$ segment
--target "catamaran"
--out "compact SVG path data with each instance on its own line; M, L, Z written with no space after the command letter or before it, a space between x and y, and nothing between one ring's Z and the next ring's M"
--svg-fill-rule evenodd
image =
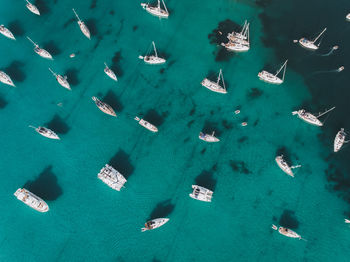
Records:
M40 48L38 44L37 44L33 41L27 36L27 38L32 44L33 42L34 48L35 46L34 50L37 54L44 58L49 59L53 59L51 54L47 51L44 49Z
M221 43L221 45L230 51L243 52L248 51L250 48L249 35L249 23L245 23L243 28L241 32L240 33L232 32L234 33L228 35L229 42L227 43Z
M212 197L214 192L206 188L196 185L192 185L193 191L191 194L189 194L190 197L197 200L207 202L211 202Z
M80 29L85 36L89 39L90 39L91 35L90 36L90 32L88 28L85 24L79 17L74 8L72 9L74 13L78 20L77 22L80 28Z
M112 107L106 103L103 102L96 97L94 96L93 95L92 100L95 101L96 106L103 112L109 115L116 117L116 114Z
M30 11L33 13L37 15L40 15L40 13L38 9L35 5L31 3L27 0L25 1L27 2L26 6L29 10Z
M163 58L159 57L158 56L156 48L154 41L152 41L152 43L155 55L151 55L141 56L140 54L139 59L145 60L144 61L145 63L154 65L161 64L165 63L167 61Z
M48 68L49 70L54 76L59 84L65 88L69 90L71 90L70 85L67 80L67 76L63 76L55 73L55 72L50 69L52 68Z
M344 128L341 128L336 135L334 141L334 152L338 152L340 150L344 143L346 143L349 141L345 141L346 134L344 130Z
M43 136L51 139L60 140L59 136L53 131L45 127L43 127L39 126L39 127L30 126L28 127L34 128L36 132Z
M16 198L32 208L40 212L45 212L49 211L49 207L45 201L31 192L24 188L20 188L16 190L17 191L13 194L17 197Z
M104 72L112 79L116 81L117 81L117 77L113 71L114 70L112 70L108 67L106 63L104 63L105 65Z
M206 78L201 82L201 85L205 87L214 92L225 94L227 93L222 72L221 68L216 82L214 82ZM221 78L223 86L223 88L219 83Z
M136 116L134 119L137 121L138 121L139 124L149 130L153 132L158 132L158 128L152 124L147 121Z
M115 190L120 191L121 189L127 181L123 175L111 166L107 164L102 168L98 174L98 178L101 180L110 187Z
M321 122L318 118L322 116L335 109L335 107L332 107L331 109L324 111L326 112L321 113L317 116L316 116L311 113L307 112L303 109L297 111L293 111L292 114L294 115L298 115L299 118L312 125L321 126L323 126L323 122Z
M16 40L12 32L7 28L3 25L0 25L0 33L4 35L6 37L13 40Z
M200 139L207 142L217 142L221 141L219 139L215 137L215 131L211 134L205 134L202 132L199 133L199 139Z
M275 84L282 84L284 81L285 74L288 60L285 61L285 62L278 71L274 74L271 73L264 70L260 72L259 73L258 75L259 79L268 83ZM282 79L278 77L278 75L283 69Z
M0 72L0 82L1 82L8 85L13 86L15 86L12 80L5 72L1 71Z
M317 50L319 47L321 42L320 41L317 45L316 43L317 41L326 30L328 28L325 28L317 37L312 40L309 40L305 38L304 37L299 40L299 44L303 47L312 50Z
M160 4L160 0L158 0L158 3L156 7L151 6L149 3L141 3L141 6L149 13L160 18L167 18L169 17L169 13L163 0L162 1L162 3L164 7L164 9L162 9Z
M152 230L158 228L162 226L169 221L169 218L156 218L158 219L154 219L149 221L145 223L145 227L140 230L143 232L148 230Z
M294 177L294 173L293 173L292 169L301 167L301 165L291 166L289 166L287 162L284 160L283 155L279 155L281 156L277 156L275 159L276 162L281 169L281 170L287 174L292 177Z

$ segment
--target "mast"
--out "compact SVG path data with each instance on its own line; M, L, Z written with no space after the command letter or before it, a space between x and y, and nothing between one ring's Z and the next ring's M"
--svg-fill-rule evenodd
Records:
M107 65L105 61L104 64L106 67L107 68L109 69L108 65Z
M315 43L319 38L327 29L326 27L312 42Z
M39 47L38 46L32 39L27 36L27 38L30 42L34 44L35 47Z
M282 81L284 81L284 78L286 70L286 65L288 61L287 59L285 62L281 67L276 73L275 76L276 76L280 73L283 68L284 68L283 72Z
M159 12L161 8L160 7L160 0L158 0L158 3L157 6Z
M57 74L50 69L52 68L48 68L51 73L56 77L57 77Z
M158 57L155 45L154 41L152 41L153 46L154 48L155 56Z
M335 107L332 107L332 108L318 115L317 118L321 117L321 116L326 114L331 111L335 109Z
M79 17L74 8L72 9L78 20L81 21Z
M166 13L168 13L168 11L164 2L164 0L162 0L163 5L165 9Z
M247 39L248 44L249 42L249 23L247 23L246 28L246 30L244 35Z

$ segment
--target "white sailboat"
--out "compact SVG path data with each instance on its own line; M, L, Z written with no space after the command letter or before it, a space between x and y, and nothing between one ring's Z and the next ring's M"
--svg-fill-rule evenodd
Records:
M0 33L6 37L13 40L16 40L12 32L7 28L3 25L0 25Z
M109 77L115 81L119 81L117 79L117 77L113 70L110 69L106 63L104 63L105 65L104 71Z
M43 136L51 139L60 140L59 136L53 131L45 127L43 127L39 126L39 127L30 126L28 127L34 128L36 132Z
M158 56L156 48L154 41L152 41L152 43L154 51L154 55L150 55L142 56L140 54L139 59L145 60L144 61L145 63L155 65L162 64L166 62L167 61L163 58L159 57Z
M221 43L221 45L230 51L240 52L244 52L249 50L250 48L249 35L249 23L245 23L241 33L233 33L228 35L229 41L228 43Z
M35 195L35 194L24 188L18 188L14 194L18 200L22 201L24 203L30 207L40 212L45 212L49 211L49 207L46 202L39 197Z
M190 194L188 195L192 198L196 200L207 202L211 202L212 197L214 192L206 188L196 185L192 185L193 192Z
M320 41L317 45L316 43L321 36L327 29L326 27L317 37L312 40L311 40L304 38L304 37L299 40L299 44L303 47L312 50L317 50L319 48L320 44Z
M37 44L33 41L27 36L27 38L32 44L33 42L34 47L34 51L39 55L44 58L52 60L53 59L51 54L47 51L44 49L40 48L38 44Z
M90 32L88 28L85 24L79 17L74 8L72 9L74 13L78 20L77 22L80 28L80 29L85 36L89 39L91 39L91 37Z
M350 21L350 12L348 15L347 13L346 20L349 21Z
M145 223L145 227L140 230L143 232L148 230L152 230L158 228L162 226L169 221L169 218L156 218L158 219L154 219L149 221Z
M199 139L200 139L207 142L219 142L220 140L216 137L215 136L215 131L211 134L205 134L202 132L199 133Z
M102 168L98 174L98 178L101 180L110 187L115 190L120 191L121 189L127 181L123 175L111 166L107 164Z
M28 10L37 15L40 15L40 13L38 9L35 5L31 3L27 0L25 1L27 2L26 6L28 9Z
M345 141L346 134L344 130L344 128L341 128L336 135L334 141L334 152L338 152L340 150L344 143L346 143L349 141Z
M282 155L275 157L275 160L277 164L281 169L281 170L287 174L292 177L294 177L294 174L292 170L293 169L301 167L301 165L291 166L289 166L287 162L284 160L283 155Z
M319 126L323 126L323 124L318 118L322 116L335 109L335 107L332 107L331 109L324 111L326 112L321 113L317 116L316 116L311 113L307 112L303 109L297 111L293 111L292 113L293 115L297 115L299 118L312 125Z
M283 235L287 237L294 238L302 239L302 237L298 234L292 230L285 227L281 227L281 225L278 229L278 232ZM272 224L272 228L275 230L277 230L277 226L273 225Z
M264 70L260 72L259 72L258 76L260 80L264 81L271 84L282 84L284 81L285 74L288 60L285 61L285 62L278 71L274 74L271 73ZM279 78L278 75L283 69L282 78Z
M216 82L214 82L206 78L201 82L201 85L205 87L214 92L225 94L227 93L227 91L225 85L224 79L223 77L222 70L220 69L218 77ZM222 81L223 86L220 85L220 78Z
M0 72L0 82L1 82L8 85L13 86L15 86L12 80L5 72L1 71Z
M65 88L69 90L71 90L70 85L67 80L67 76L63 76L55 73L55 72L50 69L52 68L48 68L49 70L54 76L59 84Z
M148 3L141 3L141 6L149 13L160 18L167 18L169 17L169 13L164 2L164 0L162 0L162 3L164 7L164 9L162 9L160 4L160 0L158 0L157 6L155 7L152 6Z
M116 117L116 114L112 107L106 103L103 102L96 97L94 96L93 95L92 100L95 101L96 106L103 112L109 115Z
M158 132L158 128L152 124L147 121L136 116L134 119L142 126L147 129L150 130L150 131L156 133L154 132Z

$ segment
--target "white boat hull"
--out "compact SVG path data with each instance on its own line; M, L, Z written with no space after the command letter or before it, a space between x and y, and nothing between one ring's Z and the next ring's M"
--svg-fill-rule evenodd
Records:
M295 232L287 228L281 227L279 227L278 232L283 235L291 238L296 238L301 239L301 236Z
M67 80L66 77L60 76L62 75L57 75L57 77L56 78L58 83L63 87L69 90L71 90L70 85Z
M152 15L156 16L160 18L167 18L169 17L169 13L162 9L158 9L157 7L153 7L147 4L143 3L141 3L141 5L146 11Z
M275 160L277 164L283 172L284 172L288 175L292 177L294 177L294 174L291 168L286 162L283 158L283 156L277 156L275 159Z
M201 85L214 92L221 93L221 94L225 94L227 93L226 89L222 87L217 83L210 80L206 78L201 82Z
M299 44L303 47L310 50L317 50L319 47L318 46L314 44L315 43L311 41L304 38L302 38L299 40Z
M115 81L119 81L117 79L117 77L114 72L110 69L106 67L104 70L104 71L107 75L108 76Z
M143 232L148 230L152 230L158 228L162 226L169 221L169 218L156 218L158 219L154 219L145 223L145 227L140 230Z
M103 112L109 115L116 117L116 113L115 112L111 106L103 102L97 98L96 97L92 97L92 100L95 101L96 106Z
M3 84L9 85L14 87L15 86L12 80L5 72L1 71L0 72L0 82L5 83Z
M200 132L199 137L199 139L203 140L203 141L211 143L214 142L219 142L220 140L213 135L207 134L203 134L205 133Z
M306 110L299 110L292 113L293 114L297 114L299 118L306 122L306 123L317 126L323 126L323 124L317 117L310 113L305 111Z
M46 59L48 59L52 60L53 58L51 54L47 51L44 49L37 47L34 50L38 55Z
M261 80L265 82L270 84L274 84L278 85L283 83L283 80L276 76L266 71L261 71L263 72L259 72L258 76L260 80Z
M0 33L4 35L6 37L13 40L16 40L14 36L11 31L2 25L0 25Z
M345 142L345 137L346 135L343 128L341 128L341 129L337 134L334 141L334 152L338 152L341 148Z
M39 197L27 190L23 188L19 188L14 194L18 200L22 201L24 203L30 207L40 212L45 212L49 211L49 207L46 202Z
M193 192L189 194L190 197L196 200L202 201L205 202L211 202L213 194L213 191L210 190L206 188L196 185L192 185Z
M221 45L225 47L227 50L237 52L244 52L249 51L250 47L249 45L240 44L240 43L229 42L227 43L222 43Z
M40 13L38 9L35 5L32 4L27 1L26 8L27 6L28 10L37 15L40 15Z
M87 26L86 26L84 22L80 21L77 22L79 26L81 31L89 40L91 39L91 35L89 30Z

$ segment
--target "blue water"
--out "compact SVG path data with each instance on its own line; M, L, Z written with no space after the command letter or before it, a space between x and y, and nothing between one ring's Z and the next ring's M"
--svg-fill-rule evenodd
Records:
M61 0L36 2L43 16L35 16L26 9L23 1L1 0L0 21L14 32L17 42L0 36L0 68L11 76L17 87L0 86L1 149L0 220L0 261L294 261L348 261L350 230L343 222L348 213L349 183L346 147L334 157L331 153L333 136L340 127L350 128L345 117L350 79L347 71L350 24L344 19L350 4L342 0L336 7L327 0L315 10L313 0L301 10L299 1L285 1L282 7L275 1L258 2L218 0L166 1L171 16L164 21L145 13L138 1L75 1ZM229 24L227 18L239 26L246 19L251 22L251 50L246 53L231 55L221 51L215 43L215 30ZM340 44L340 50L327 57L307 52L291 42L302 36L312 36L329 25L329 29L323 40L319 54L326 54L334 44ZM44 214L38 213L16 200L13 194L17 188L25 185L47 201L51 210ZM308 125L290 114L302 106L314 112L332 106L337 106L322 129ZM117 193L97 179L97 173L106 163L110 163L127 177L126 187ZM288 57L289 61L285 83L280 86L271 86L259 81L256 76L261 69L275 70ZM222 68L228 91L227 95L214 94L201 86L200 81L208 75L216 74ZM137 58L150 48L151 41L155 41L159 52L168 58L165 66L147 66ZM302 164L294 179L284 174L273 161L278 152L284 152L293 164ZM192 184L200 184L215 191L212 203L197 202L188 196ZM171 221L157 230L141 233L140 229L148 219L168 216ZM307 241L286 238L271 229L271 223L287 226L302 235ZM92 100L92 95L101 98L116 109L118 117L113 118L99 111ZM49 140L37 134L28 125L51 127L60 135L61 141ZM45 60L34 53L32 44L24 36L28 36L53 54L54 61ZM73 6L92 31L92 41L84 37L74 19ZM138 114L158 126L159 132L154 135L132 120ZM67 73L73 91L62 88L50 73L48 67L61 74ZM197 138L201 130L209 132L215 130L221 142L208 145ZM114 82L105 75L103 62L107 62L116 71L119 82ZM341 73L314 74L318 71L334 70L341 65L347 68ZM331 7L335 14L325 15ZM245 128L239 124L243 121L249 122ZM242 114L232 114L239 107ZM74 59L69 58L70 53L77 53Z

